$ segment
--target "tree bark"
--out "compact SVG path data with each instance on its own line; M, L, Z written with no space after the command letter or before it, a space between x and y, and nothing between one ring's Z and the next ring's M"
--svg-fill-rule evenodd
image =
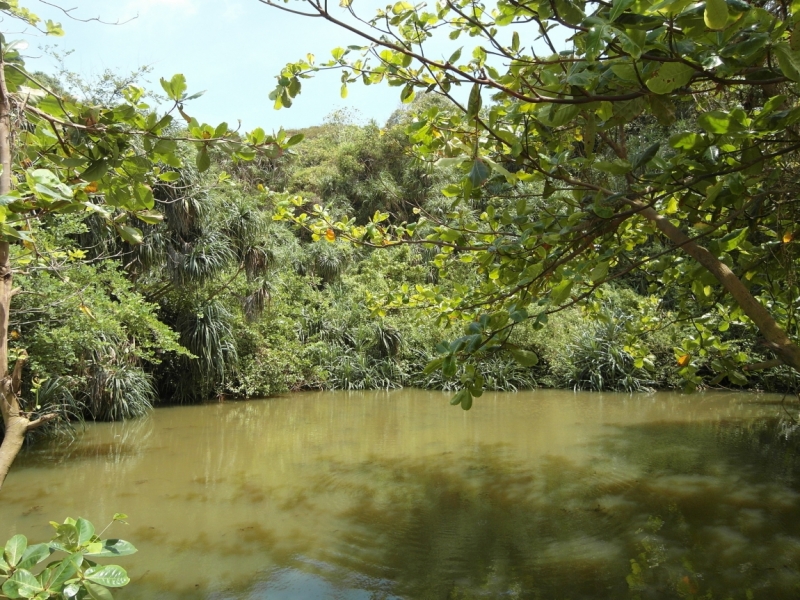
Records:
M659 230L677 246L681 248L714 276L756 326L764 337L767 347L772 350L781 362L800 373L800 347L792 341L767 310L751 293L731 269L705 248L692 240L681 230L665 217L656 212L653 208L637 200L626 200L629 205L638 209L643 217L653 222Z
M10 260L10 245L8 241L0 241L0 413L4 426L4 436L0 449L0 490L14 460L22 447L27 432L38 427L55 418L56 414L48 414L34 420L21 410L20 395L22 372L27 356L18 357L13 373L9 373L8 338L9 313L13 294L12 281L12 268ZM5 79L4 63L0 51L0 169L0 196L11 192L11 170L12 158L11 135L11 103Z

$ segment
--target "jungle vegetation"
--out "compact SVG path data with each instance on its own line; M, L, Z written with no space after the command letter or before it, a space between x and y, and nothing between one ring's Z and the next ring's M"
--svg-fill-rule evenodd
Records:
M15 43L2 39L0 97L2 316L0 337L5 435L0 451L0 483L29 431L65 427L73 419L121 419L139 416L157 404L272 395L299 389L360 389L410 386L457 391L454 402L468 409L484 389L512 390L539 386L622 391L713 386L784 391L797 389L796 187L799 56L791 5L712 0L705 5L620 1L592 4L545 0L531 3L501 2L491 10L475 2L443 3L433 12L400 1L365 25L363 51L335 49L330 63L289 63L272 97L278 108L299 100L302 79L321 69L341 69L344 83L397 84L403 104L386 123L362 123L342 112L305 131L242 134L200 122L187 114L192 97L181 75L160 82L170 104L166 114L154 112L137 80L108 77L94 86L26 71ZM483 44L437 63L419 49L442 28ZM553 24L573 30L573 50L541 56L519 42L521 33L546 40ZM1 11L57 35L61 30L11 1L0 3ZM350 28L318 3L309 2L311 12ZM472 90L463 104L451 91L460 85Z

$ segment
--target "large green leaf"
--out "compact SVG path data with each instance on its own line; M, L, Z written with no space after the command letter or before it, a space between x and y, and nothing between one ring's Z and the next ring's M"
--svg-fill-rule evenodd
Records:
M196 164L198 171L203 172L209 169L211 163L210 158L207 147L203 146L198 152L196 158Z
M124 568L114 565L103 565L99 566L91 567L84 572L84 579L108 587L122 587L128 584L130 580Z
M84 581L83 586L91 600L113 600L113 596L109 590L101 585L88 581Z
M79 537L77 529L73 523L65 523L58 526L56 530L57 534L56 538L51 542L51 546L57 549L69 552L70 553L77 551L79 547L78 541Z
M19 569L3 584L2 589L3 593L12 599L25 598L33 598L44 589L34 575L26 569Z
M800 52L791 49L785 41L774 45L773 52L777 56L779 65L782 72L786 77L794 81L800 81Z
M646 85L653 93L660 94L668 94L679 88L684 86L689 83L696 71L695 69L690 66L680 62L669 62L664 64L656 71L655 75L646 81Z
M486 165L484 161L479 158L474 161L471 169L468 175L468 178L474 188L476 188L483 184L488 178L491 172L490 168Z
M717 134L724 134L737 131L742 131L744 127L727 113L717 110L704 113L698 117L697 122L706 132Z
M482 106L481 87L478 83L474 83L471 89L468 101L467 112L467 118L472 119L478 116L479 113Z
M570 280L563 280L550 291L550 303L555 306L559 305L569 297L574 282Z
M117 232L123 240L132 245L137 245L142 243L143 239L142 232L137 228L124 225L116 225Z
M81 553L75 553L50 566L42 572L40 579L43 585L46 589L57 590L68 580L74 577L83 559Z
M743 228L729 233L719 240L719 247L722 252L729 252L735 249L746 239L748 230L747 228Z
M23 534L18 534L10 538L6 544L4 551L4 558L8 565L15 568L21 559L27 547L27 539Z
M725 0L706 0L706 4L704 14L704 21L707 27L711 29L718 30L722 29L726 26L728 18L728 8Z
M631 171L632 167L631 163L629 161L622 159L616 159L612 161L597 161L592 164L592 168L615 175L622 175Z
M96 552L87 552L85 556L98 557L109 557L130 555L138 551L131 543L121 539L109 539L103 541L102 544L101 550Z
M30 546L24 552L17 566L19 568L28 569L49 557L52 551L49 545L43 543Z
M450 404L454 406L462 404L466 398L470 396L470 392L466 389L462 389L457 392L450 401Z
M89 165L86 170L81 173L81 179L91 182L101 179L107 172L109 167L108 163L105 159L101 159L94 162Z
M82 545L89 541L94 535L95 529L92 523L87 520L82 518L77 518L75 525L78 532L78 541L79 545Z
M539 356L534 352L518 348L511 348L510 352L515 361L523 367L533 367L539 363Z

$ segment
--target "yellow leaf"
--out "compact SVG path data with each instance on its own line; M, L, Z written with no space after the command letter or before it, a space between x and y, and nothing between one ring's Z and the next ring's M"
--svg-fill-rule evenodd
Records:
M332 228L328 228L325 235L326 240L330 242L334 242L336 239L336 235Z
M95 318L91 311L85 304L81 303L79 307L82 312L83 312L92 319L96 319Z
M684 354L677 359L677 362L680 367L684 367L688 365L690 361L690 355L688 354Z

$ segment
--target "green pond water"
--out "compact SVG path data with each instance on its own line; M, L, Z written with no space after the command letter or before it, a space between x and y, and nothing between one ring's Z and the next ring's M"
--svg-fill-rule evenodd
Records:
M0 497L0 534L3 540L18 532L37 542L51 537L48 521L83 516L102 527L116 511L129 514L129 525L115 525L108 533L133 541L140 553L117 561L127 569L133 582L115 598L204 599L461 599L474 598L595 599L658 598L771 599L800 598L800 436L787 416L798 410L780 405L780 397L737 394L673 395L626 395L544 391L484 395L468 413L448 405L446 394L406 390L384 393L308 393L275 399L159 409L146 419L122 424L90 424L70 447L42 444L20 457Z

